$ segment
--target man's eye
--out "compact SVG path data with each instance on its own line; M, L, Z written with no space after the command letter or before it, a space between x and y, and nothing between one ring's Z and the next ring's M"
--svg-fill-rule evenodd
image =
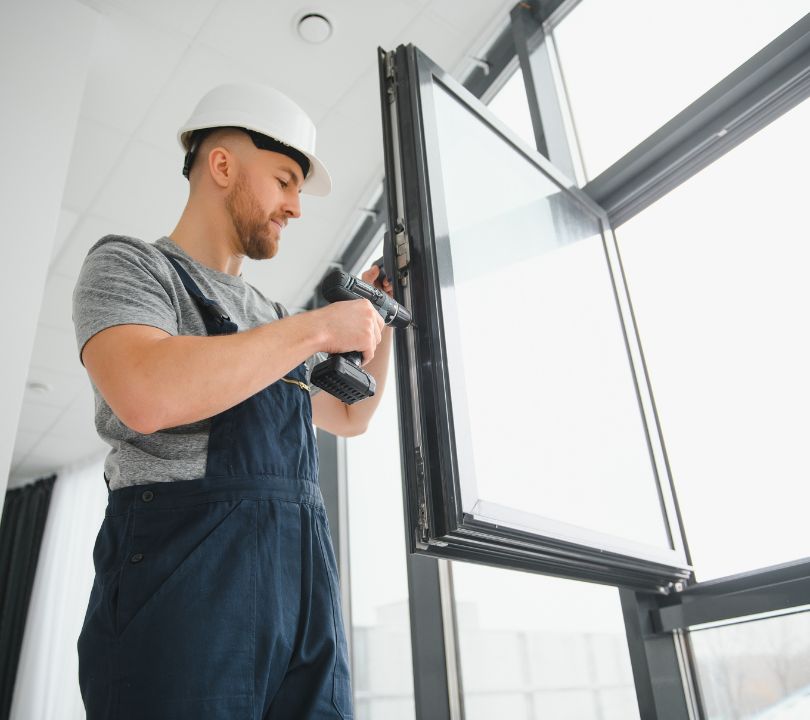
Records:
M283 190L286 190L288 186L288 182L285 181L279 178L278 180L280 185Z

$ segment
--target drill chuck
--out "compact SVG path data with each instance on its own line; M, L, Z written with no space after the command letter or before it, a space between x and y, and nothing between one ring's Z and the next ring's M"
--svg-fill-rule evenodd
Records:
M405 308L383 291L346 272L336 269L326 276L322 283L322 296L330 302L359 299L363 298L369 300L375 307L383 318L386 325L391 325L396 328L404 328L411 324L412 318L409 312Z

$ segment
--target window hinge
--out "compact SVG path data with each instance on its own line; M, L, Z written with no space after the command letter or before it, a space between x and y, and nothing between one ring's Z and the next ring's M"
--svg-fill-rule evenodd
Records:
M417 492L418 514L418 540L422 543L427 544L429 540L429 529L427 513L426 488L425 466L421 446L415 447L415 461Z
M410 263L410 247L407 234L404 228L402 219L396 221L393 231L393 237L395 257L394 261L395 265L396 275L402 287L407 286L407 269ZM384 242L386 247L390 247L392 233L385 231L384 236Z
M395 102L396 98L396 77L394 57L394 51L385 53L385 59L384 68L386 84L386 95L388 103L391 104Z
M393 230L396 254L396 261L397 269L402 286L407 284L407 275L406 271L410 263L410 246L407 233L404 226L402 219L398 219Z

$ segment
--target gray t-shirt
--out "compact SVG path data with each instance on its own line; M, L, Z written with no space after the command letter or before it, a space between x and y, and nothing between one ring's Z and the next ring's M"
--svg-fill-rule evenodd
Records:
M207 267L194 260L166 236L151 244L133 238L109 235L99 240L90 250L83 264L73 295L73 316L79 352L91 337L109 327L125 324L150 325L173 335L207 335L202 317L175 270L161 250L177 258L206 296L214 300L225 310L241 331L274 321L288 314L283 307L269 300L257 289L242 279ZM210 419L145 435L131 430L118 419L94 385L95 398L95 423L99 436L112 447L105 461L105 472L112 490L132 485L192 479L203 476L205 472ZM309 372L325 355L319 354L306 360Z

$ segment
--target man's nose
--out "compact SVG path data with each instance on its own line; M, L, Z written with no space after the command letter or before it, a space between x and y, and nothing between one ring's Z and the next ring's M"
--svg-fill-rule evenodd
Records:
M301 216L300 195L297 191L291 192L293 193L288 194L285 201L284 210L287 215L292 218L297 218Z

